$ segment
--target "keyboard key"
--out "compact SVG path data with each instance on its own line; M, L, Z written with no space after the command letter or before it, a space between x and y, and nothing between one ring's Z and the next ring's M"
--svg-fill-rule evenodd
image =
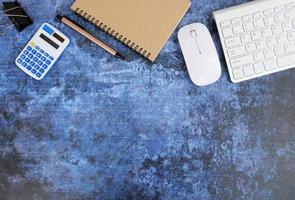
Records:
M30 47L29 45L26 49L28 50L26 51L31 51L32 49L31 45Z
M51 61L47 60L46 59L46 64L49 65L51 64Z
M240 24L242 21L240 17L238 17L231 20L232 25L233 24Z
M26 49L23 54L26 55L30 54L29 53Z
M288 34L287 32L287 37L289 42L295 41L295 32L289 32Z
M38 61L38 65L42 66L43 64L43 62L42 61Z
M41 76L41 73L36 73L36 76L39 78L41 78L42 74Z
M26 57L23 53L20 57L23 61Z
M34 56L33 54L29 54L28 56L31 60Z
M277 64L276 60L268 60L270 61L266 61L265 60L264 65L266 71L271 71L277 68Z
M263 17L263 13L260 11L255 13L254 12L253 17L255 19L259 19Z
M37 51L41 49L39 48L41 47L37 46L35 48Z
M251 32L252 41L253 39L254 41L262 39L262 35L260 31L255 31Z
M247 54L246 53L245 48L244 46L241 46L231 49L228 50L228 54L231 59L231 57L235 57L239 56Z
M273 9L266 9L268 10L264 10L263 13L265 16L271 15L275 12L274 11Z
M265 27L265 25L263 19L262 18L254 21L253 20L253 24L255 28L256 29L261 29Z
M286 12L285 15L285 16L287 20L291 20L295 19L295 11L288 11L290 12Z
M267 45L269 48L273 47L277 45L277 39L273 37L269 38L267 38L266 41Z
M275 21L273 16L268 16L270 17L265 17L264 20L265 26L271 26L275 24Z
M248 65L244 67L243 66L244 75L247 77L254 75L254 70L252 66L252 64L250 64Z
M17 62L18 63L20 64L24 61L22 59L18 59Z
M25 63L24 61L22 64L23 67L26 67L27 65L26 61Z
M253 63L254 59L253 61L253 57L252 55L248 55L246 56L242 56L238 58L234 59L233 59L230 61L231 63L232 68L237 68L235 67L243 66L248 64Z
M233 26L233 31L235 35L240 34L244 32L243 27L242 25L237 25Z
M287 38L286 35L282 34L281 35L277 35L277 40L278 44L283 44L287 42Z
M274 10L276 13L280 13L284 12L285 9L284 6L279 6L274 9Z
M38 58L36 56L35 58L34 56L33 61L37 63L38 62Z
M32 50L32 54L34 55L38 52L36 50Z
M264 65L261 63L257 63L253 65L254 71L256 74L259 74L264 72Z
M295 7L295 3L290 3L285 6L285 7L287 10L294 9Z
M247 52L250 53L251 53L256 51L256 47L255 43L248 43L250 44L246 44L245 47Z
M269 28L265 28L267 29L264 29L260 32L262 32L262 36L265 38L273 36L272 35L272 30Z
M285 54L285 50L283 46L277 46L279 47L274 47L274 51L276 56L280 56Z
M224 20L226 21L223 21L220 23L221 27L224 27L232 25L231 24L229 20Z
M46 71L42 68L40 68L39 71L40 73L44 73Z
M287 54L290 53L291 53L295 52L295 44L293 43L287 43L289 44L285 44L285 50Z
M254 30L254 26L252 22L246 22L248 23L244 23L243 26L245 32L249 32Z
M243 71L240 67L239 69L234 69L233 71L233 75L235 80L239 80L239 79L243 78Z
M49 68L48 67L45 63L42 67L45 69Z
M27 67L27 71L28 69L29 71L33 68L32 67L28 65Z
M41 49L38 51L42 54L45 52L43 51L45 50Z
M243 22L248 21L252 20L252 16L250 15L244 15L246 16L242 16L242 21L245 21Z
M274 53L272 49L268 49L264 51L264 55L265 59L269 59L274 57Z
M241 42L239 37L232 37L234 38L226 39L225 42L226 47L230 48L235 46L239 46Z
M265 41L263 40L259 41L257 41L256 44L257 49L260 50L266 49L267 46Z
M241 39L242 43L248 43L252 41L250 33L245 33L247 34L243 34L241 35Z
M50 55L47 53L45 53L44 56L47 57Z
M222 30L223 34L223 35L225 38L230 37L234 35L232 28L225 28Z
M36 57L39 58L42 56L40 53L37 53Z
M255 61L258 62L264 60L264 56L263 52L255 52L253 55Z
M41 59L42 62L43 60L43 63L46 59L47 58L43 56Z
M281 25L276 26L272 27L273 36L274 35L282 34L283 31Z
M31 61L30 64L32 67L35 66L35 62Z
M278 57L277 60L278 66L282 68L283 67L285 67L295 64L295 54L289 54L291 55L281 56L283 57Z
M53 61L55 59L51 56L50 55L49 60Z
M34 75L37 71L35 69L32 69L31 71Z
M285 21L285 16L282 14L278 14L274 16L276 24L277 23L281 23Z
M29 63L31 61L28 57L27 59L26 57L25 62Z
M35 65L34 67L37 71L38 69L39 71L40 67L39 65Z

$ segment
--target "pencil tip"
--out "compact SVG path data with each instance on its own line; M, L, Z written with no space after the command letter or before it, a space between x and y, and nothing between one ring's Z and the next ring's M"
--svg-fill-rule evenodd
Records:
M123 60L125 60L125 59L121 54L117 52L115 55L117 57Z

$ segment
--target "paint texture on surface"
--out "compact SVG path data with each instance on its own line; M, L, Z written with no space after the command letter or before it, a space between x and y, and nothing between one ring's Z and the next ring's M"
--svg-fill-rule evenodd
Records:
M191 8L177 29L184 25L195 22L200 22L209 26L221 59L223 71L221 79L215 84L201 88L194 86L189 78L177 39L176 32L172 35L155 63L150 63L94 27L73 14L69 8L73 1L47 0L22 0L20 2L34 20L34 24L21 33L11 28L0 39L0 199L155 199L283 199L294 199L295 169L295 73L293 69L238 84L230 83L216 28L212 18L212 11L247 1L209 0L193 0ZM18 54L44 21L50 23L70 37L71 43L46 77L40 82L32 80L15 66L14 61ZM122 61L112 57L96 46L54 19L57 13L66 14L80 23L93 34L115 47L127 57L127 61ZM9 24L9 20L1 16L1 21Z

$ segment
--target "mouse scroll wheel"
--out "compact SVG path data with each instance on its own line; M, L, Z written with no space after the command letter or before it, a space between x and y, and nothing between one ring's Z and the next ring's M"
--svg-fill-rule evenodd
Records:
M197 38L197 34L195 30L191 30L190 32L191 36L195 38L196 36Z

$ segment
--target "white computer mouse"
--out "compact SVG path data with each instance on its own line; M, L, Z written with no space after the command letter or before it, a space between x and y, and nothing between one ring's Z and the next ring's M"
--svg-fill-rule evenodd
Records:
M213 40L209 31L206 26L200 23L194 23L185 26L178 31L178 37L180 44L191 80L198 86L204 86L209 85L215 82L220 78L221 74L221 67L220 62Z

